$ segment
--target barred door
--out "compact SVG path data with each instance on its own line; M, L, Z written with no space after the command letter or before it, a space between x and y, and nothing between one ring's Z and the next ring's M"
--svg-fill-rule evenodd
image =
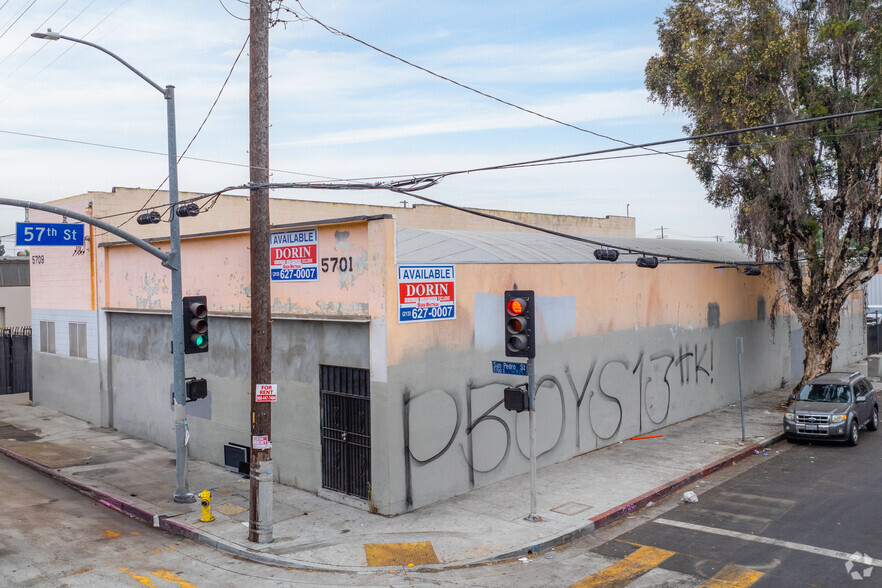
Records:
M0 329L0 394L15 394L28 392L32 398L31 336L31 327L16 327Z
M367 499L371 480L370 439L370 371L365 369L321 365L320 371L321 432L322 442L322 487Z

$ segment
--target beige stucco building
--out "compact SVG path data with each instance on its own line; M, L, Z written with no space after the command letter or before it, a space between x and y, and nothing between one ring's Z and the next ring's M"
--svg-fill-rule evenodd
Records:
M614 263L595 261L595 246L433 206L399 208L272 199L271 207L275 276L270 292L273 317L273 377L279 397L273 408L273 461L276 480L389 514L400 513L528 470L526 415L504 410L502 389L524 378L492 373L491 362L504 359L502 291L519 288L536 291L538 345L536 361L539 465L547 465L696 415L738 399L735 337L744 338L745 391L774 388L801 375L801 329L785 305L773 328L768 313L780 285L771 267L755 278L716 263L672 261L666 256L748 264L751 260L735 245L635 239L633 217L590 218L495 212L518 221L596 240L626 252ZM170 395L171 374L170 273L144 251L87 227L90 240L82 255L53 248L34 248L44 261L32 267L35 400L101 426L110 426L170 448L175 445ZM210 396L188 405L191 457L222 463L224 443L250 444L250 261L247 198L224 195L198 217L181 219L183 295L206 295L208 300L210 352L186 356L187 375L207 378ZM117 188L56 201L54 205L122 221L129 216L109 216L142 208L151 191ZM860 291L844 307L837 365L864 356L863 302ZM122 227L166 250L168 224L141 226L131 221ZM405 295L439 279L450 286L449 298ZM638 268L633 261L641 253L657 254L662 262L657 269ZM40 337L53 331L56 349L49 353ZM161 204L168 195L157 193L153 203ZM31 212L32 220L51 219Z

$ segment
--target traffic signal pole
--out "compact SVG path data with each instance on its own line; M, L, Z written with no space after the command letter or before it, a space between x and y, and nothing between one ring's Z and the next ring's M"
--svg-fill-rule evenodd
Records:
M540 520L537 514L536 463L536 437L535 400L536 392L534 358L536 353L536 342L535 319L536 309L535 292L531 290L506 290L503 296L504 314L504 348L506 357L526 357L526 373L528 377L527 390L527 405L529 424L529 448L530 470L530 514L524 519L535 523Z
M527 358L528 393L529 399L529 421L530 437L529 442L530 464L530 514L525 519L532 522L537 522L539 518L536 512L537 508L536 465L536 434L535 401L536 390L535 383L535 375L534 358Z

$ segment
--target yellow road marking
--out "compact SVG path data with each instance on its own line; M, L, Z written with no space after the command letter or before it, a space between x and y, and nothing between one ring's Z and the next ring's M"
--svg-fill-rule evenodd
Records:
M126 572L128 576L129 576L145 585L150 587L155 588L155 587L152 583L152 579L146 576L141 576L136 574L132 572Z
M364 544L368 566L382 566L416 564L429 564L438 563L438 559L431 542L413 542L409 543L371 544Z
M635 579L657 566L675 554L674 552L647 546L643 546L624 558L614 563L597 573L587 577L573 584L570 588L586 588L591 587L618 588L626 586Z
M84 573L90 571L90 568L84 568L70 573L65 576L67 577L72 576Z
M163 570L152 571L153 575L167 582L175 583L181 588L198 588L193 584L185 581L180 578L174 574L170 572Z
M727 565L706 582L698 588L745 588L750 586L760 579L765 573L754 570L733 565Z

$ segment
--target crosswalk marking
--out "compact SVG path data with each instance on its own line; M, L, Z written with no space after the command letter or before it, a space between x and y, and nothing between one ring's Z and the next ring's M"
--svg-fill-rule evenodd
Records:
M618 588L627 586L630 582L654 568L676 553L674 552L648 546L643 546L626 557L614 563L597 573L587 577L573 584L570 588L584 588L602 586L606 588Z
M850 554L845 552L756 535L752 535L735 531L680 521L659 518L652 521L655 523L712 534L730 537L797 550L847 561L851 561L882 568L882 560L872 558L864 554Z
M762 577L764 573L754 570L733 565L727 565L706 582L702 584L699 588L746 588L752 585Z

